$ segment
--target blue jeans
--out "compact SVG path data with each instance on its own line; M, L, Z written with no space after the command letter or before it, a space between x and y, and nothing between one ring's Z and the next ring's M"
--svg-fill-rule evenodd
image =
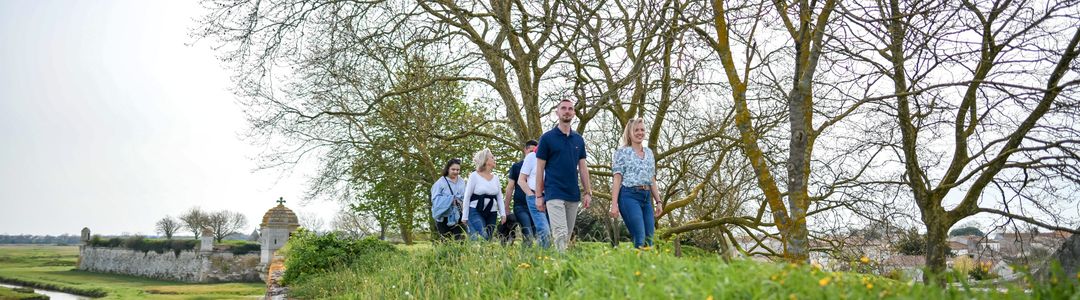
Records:
M523 242L525 246L530 246L532 241L536 236L533 227L532 220L531 222L532 217L527 205L515 205L513 209L513 213L520 227L522 232Z
M532 196L526 196L526 202L531 219L532 227L541 247L547 248L550 247L550 240L551 242L550 232L547 214L538 210L536 206L536 198L533 194Z
M490 239L498 221L498 213L494 212L487 212L485 213L474 207L470 207L469 209L468 230L470 238L475 239L483 238L484 239Z
M646 245L652 246L652 239L655 229L655 222L652 202L651 199L651 191L627 187L620 187L618 203L621 216L632 238L635 247L640 248Z

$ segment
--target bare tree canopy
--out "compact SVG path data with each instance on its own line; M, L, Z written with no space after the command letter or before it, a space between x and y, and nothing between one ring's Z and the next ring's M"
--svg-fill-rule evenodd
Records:
M177 232L182 228L182 224L175 219L169 216L165 216L165 217L158 221L155 226L155 231L163 236L167 239L172 239L173 235Z
M215 242L220 242L227 236L239 233L247 226L247 219L242 213L224 210L208 213L205 226L213 233Z
M201 235L203 228L207 226L209 221L209 214L196 207L192 207L180 215L179 219L184 228L192 232L195 239L198 239Z
M927 264L933 273L942 273L949 248L946 243L947 231L961 220L979 213L990 213L1056 230L1074 231L1075 225L1060 217L1058 204L1068 203L1080 182L1077 139L1080 135L1074 121L1077 117L1079 80L1075 61L1080 49L1080 21L1076 17L1078 1L914 1L891 0L873 5L853 3L844 7L842 14L849 25L839 35L845 42L842 51L863 65L869 76L878 76L892 85L868 86L868 93L892 94L896 101L882 102L883 117L892 117L899 130L900 140L888 142L902 164L902 180L917 205L927 232Z

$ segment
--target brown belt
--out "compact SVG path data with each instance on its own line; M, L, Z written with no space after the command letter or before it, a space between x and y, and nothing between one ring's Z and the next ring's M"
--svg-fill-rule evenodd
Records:
M629 188L641 190L647 190L645 191L651 190L651 186L647 185L642 185L638 186L632 186Z

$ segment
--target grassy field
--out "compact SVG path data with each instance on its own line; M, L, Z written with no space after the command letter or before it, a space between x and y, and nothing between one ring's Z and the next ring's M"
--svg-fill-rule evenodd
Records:
M302 278L290 285L290 296L300 298L381 299L728 299L1056 299L1080 299L1076 277L1061 281L1056 285L1025 287L1014 286L1001 290L973 288L944 288L856 273L825 272L815 267L737 260L726 263L714 255L700 253L675 258L667 246L644 251L626 248L612 249L601 244L581 244L565 254L515 246L507 247L481 243L458 245L427 245L411 246L402 251L370 255L351 265Z
M61 289L102 290L108 295L103 299L129 299L133 298L156 299L228 299L261 297L265 290L265 285L257 283L192 284L148 279L129 276L86 272L74 270L78 257L78 248L74 246L42 246L0 245L0 281L20 281L57 287Z

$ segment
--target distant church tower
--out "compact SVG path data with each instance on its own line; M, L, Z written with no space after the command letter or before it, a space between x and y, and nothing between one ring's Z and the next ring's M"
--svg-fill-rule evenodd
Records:
M268 266L273 257L275 251L283 247L287 241L291 233L299 227L298 219L295 213L283 205L285 201L279 197L278 204L263 215L260 231L261 257L260 264L263 266Z

